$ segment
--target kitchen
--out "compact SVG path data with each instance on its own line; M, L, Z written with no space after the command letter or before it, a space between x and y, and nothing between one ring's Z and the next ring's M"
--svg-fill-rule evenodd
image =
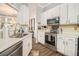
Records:
M0 3L0 56L79 56L79 3Z

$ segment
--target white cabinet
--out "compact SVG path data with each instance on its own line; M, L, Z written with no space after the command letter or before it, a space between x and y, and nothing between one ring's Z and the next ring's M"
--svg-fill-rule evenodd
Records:
M41 26L46 26L47 24L47 13L45 12L41 14Z
M42 31L38 31L38 42L39 42L43 44L45 44L45 33Z
M42 24L43 25L47 25L47 19L55 17L60 16L60 24L75 24L79 23L79 3L67 3L69 4L65 3L63 4L62 4L51 9L43 13L42 14L41 20Z
M41 24L42 26L46 26L47 24L47 19L51 19L52 18L60 16L59 15L59 8L61 7L57 6L49 10L42 13L41 16Z
M28 6L24 5L21 5L19 11L17 15L17 20L16 21L17 23L29 25L29 10Z
M70 4L68 4L68 20L69 24L76 24L77 22L77 18L76 11L77 13L76 8L76 4L74 3Z
M32 36L33 35L30 34L26 35L26 36L23 40L23 56L27 56L30 52L32 48Z
M75 24L79 23L79 3L70 3L68 4L61 4L60 7L60 24Z
M76 12L77 22L79 25L79 3L76 3Z
M57 38L57 51L58 51L63 54L66 55L73 56L77 55L76 50L77 46L76 48L76 38L72 37L65 36L61 35L58 35Z
M61 36L57 36L57 51L58 51L63 54L64 54L64 38Z
M75 40L77 39L73 38L66 38L65 43L65 55L75 56L76 54L76 48L75 43L76 45Z
M60 7L58 6L55 7L50 10L52 10L51 13L52 19L54 17L58 17L59 15L59 11Z
M71 25L72 24L77 24L79 20L79 3L71 3L73 4L68 4L68 19Z
M67 4L61 4L60 7L60 24L66 24L67 22L67 17L68 13L67 10L68 12L67 8Z

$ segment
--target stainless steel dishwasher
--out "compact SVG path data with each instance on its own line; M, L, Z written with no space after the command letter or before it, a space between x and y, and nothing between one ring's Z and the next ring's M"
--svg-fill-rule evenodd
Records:
M0 56L22 56L22 41L21 41L17 43L5 50L1 52L0 51Z

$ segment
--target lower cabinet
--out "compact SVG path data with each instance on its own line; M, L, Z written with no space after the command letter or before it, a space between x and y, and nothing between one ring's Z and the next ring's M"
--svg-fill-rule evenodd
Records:
M32 48L32 35L30 35L26 36L23 40L23 56L27 56L30 52Z
M77 39L73 38L67 38L65 42L65 55L69 55L74 56L76 55L76 47L75 44L76 46L75 40Z
M71 56L75 56L76 54L76 38L69 37L65 37L61 35L62 36L58 36L57 39L57 51L65 55Z
M38 31L38 42L39 42L43 44L45 44L45 33L42 31Z
M32 34L27 34L29 35L25 35L27 36L22 39L23 41L18 42L12 46L8 48L1 52L0 51L0 56L25 56L29 55L30 52L32 48Z
M57 36L57 51L63 54L64 54L64 47L65 49L64 44L64 38L61 36Z

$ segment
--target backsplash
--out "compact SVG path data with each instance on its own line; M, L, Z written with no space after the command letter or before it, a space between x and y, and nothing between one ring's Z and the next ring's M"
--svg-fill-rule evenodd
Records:
M63 34L64 33L76 34L78 34L79 32L79 27L61 27L59 28L60 32L58 32Z

